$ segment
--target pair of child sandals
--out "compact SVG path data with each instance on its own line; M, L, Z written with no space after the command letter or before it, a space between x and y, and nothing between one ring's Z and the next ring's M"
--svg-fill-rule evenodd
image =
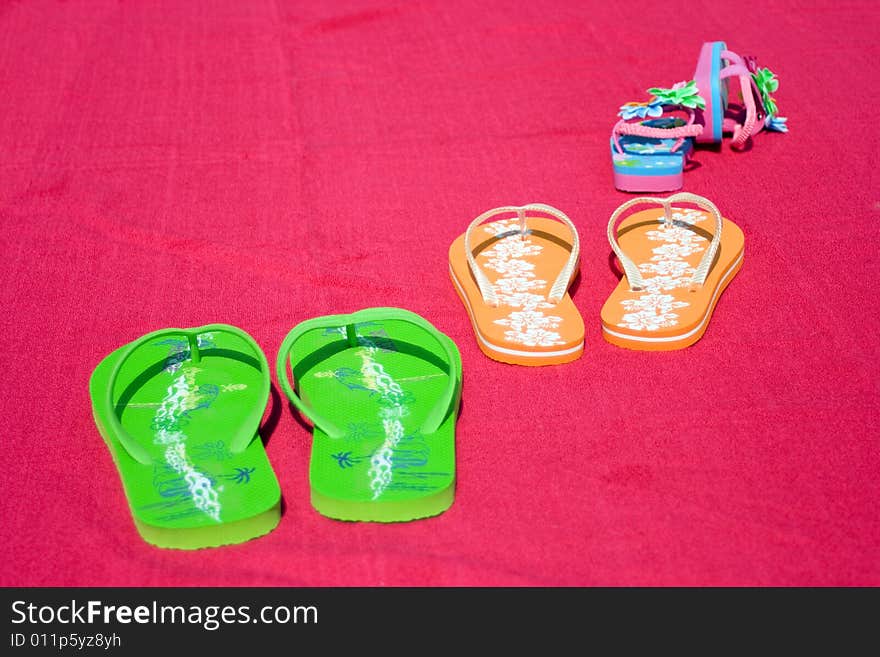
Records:
M150 333L111 353L96 367L89 384L95 421L116 463L136 527L144 540L157 546L189 549L238 543L270 532L280 522L280 489L258 433L269 396L271 374L263 351L248 334L232 325L216 324L190 329L164 329ZM350 315L325 316L298 324L286 337L278 354L277 374L293 405L315 425L310 471L313 506L323 515L344 520L401 521L439 514L453 503L455 475L454 430L461 390L462 363L454 343L420 316L398 308L373 308ZM291 384L287 370L290 362L296 386Z
M564 213L544 204L495 208L479 216L449 248L450 276L469 314L480 349L491 358L502 362L524 365L559 364L577 359L584 349L584 323L567 290L578 272L579 242L576 228ZM741 230L705 198L686 192L664 198L637 197L621 205L610 217L607 237L623 271L623 278L602 307L601 316L603 336L609 343L636 350L673 350L689 346L702 337L720 295L742 265L744 238ZM662 206L637 212L619 220L631 209L644 203ZM700 209L674 207L686 203Z
M778 115L778 108L772 95L780 84L771 70L757 67L754 58L743 57L729 50L723 41L703 43L694 77L689 83L681 82L668 89L656 87L647 90L651 97L648 102L629 102L620 107L619 119L612 129L611 150L615 188L629 192L661 192L682 189L685 171L695 143L720 144L724 133L732 134L731 145L738 150L744 147L749 138L764 129L787 132L786 119Z

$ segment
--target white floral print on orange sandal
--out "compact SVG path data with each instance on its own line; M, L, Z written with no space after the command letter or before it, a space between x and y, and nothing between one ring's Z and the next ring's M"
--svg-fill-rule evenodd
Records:
M707 199L690 193L679 193L665 198L639 197L624 203L612 214L608 227L608 239L623 269L624 276L601 310L603 335L607 341L618 346L638 350L673 350L690 346L702 337L719 297L742 266L744 241L743 232L731 221L722 217L716 206ZM640 204L659 204L661 208L640 211L627 217L616 227L619 218L629 209ZM684 203L693 204L703 209L677 208L672 206Z
M490 358L507 363L533 366L565 363L576 359L582 354L584 339L583 320L567 291L578 270L579 240L575 226L565 214L553 207L541 204L530 204L523 206L509 206L492 209L477 217L463 234L452 243L449 253L451 278L469 314L480 349ZM487 219L497 219L482 226Z

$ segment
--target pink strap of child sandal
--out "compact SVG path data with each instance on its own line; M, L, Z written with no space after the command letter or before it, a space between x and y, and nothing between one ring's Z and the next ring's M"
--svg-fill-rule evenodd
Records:
M780 84L771 70L758 67L753 57L743 57L728 49L724 41L704 42L701 49L694 77L706 99L706 108L697 111L696 123L704 126L704 130L696 142L721 144L723 133L733 133L732 147L742 149L750 137L762 130L787 132L786 118L778 116L778 109L772 95ZM742 104L735 107L728 107L728 95L742 97ZM739 94L734 85L734 78L739 80Z
M746 113L745 122L741 124L731 117L724 117L724 129L733 131L732 147L739 149L743 148L749 137L763 129L766 113L761 100L761 94L752 78L749 68L750 63L754 69L754 59L745 60L737 54L728 50L721 51L721 57L732 63L722 69L719 78L724 79L738 77Z

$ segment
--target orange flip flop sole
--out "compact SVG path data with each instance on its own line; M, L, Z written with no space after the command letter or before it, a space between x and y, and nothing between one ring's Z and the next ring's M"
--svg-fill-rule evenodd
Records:
M656 351L681 349L697 342L705 332L720 296L743 265L744 237L739 227L728 219L722 219L722 235L714 263L703 285L692 292L689 284L690 278L711 241L714 222L711 215L699 210L676 210L689 226L667 226L657 221L665 215L661 208L638 212L623 220L618 229L618 241L623 251L638 265L646 284L644 290L632 291L625 276L605 302L601 312L603 336L608 342L627 349Z
M497 308L485 304L467 261L463 234L453 242L449 250L450 276L468 313L480 348L488 357L501 362L529 366L560 364L576 360L582 354L584 345L584 323L568 292L556 305L546 300L551 286L572 253L567 227L551 219L528 217L529 232L525 237L520 236L518 220L505 220L486 223L480 226L482 238L473 248L475 258L494 286L499 300Z

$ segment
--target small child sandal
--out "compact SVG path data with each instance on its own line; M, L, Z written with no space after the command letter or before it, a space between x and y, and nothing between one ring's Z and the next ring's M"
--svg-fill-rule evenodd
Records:
M669 89L655 87L647 90L653 96L649 102L632 102L622 105L618 114L620 119L612 128L611 149L615 187L621 191L634 192L658 192L679 190L683 185L683 172L693 147L693 140L703 132L703 126L695 123L696 111L706 107L695 81L677 83Z

